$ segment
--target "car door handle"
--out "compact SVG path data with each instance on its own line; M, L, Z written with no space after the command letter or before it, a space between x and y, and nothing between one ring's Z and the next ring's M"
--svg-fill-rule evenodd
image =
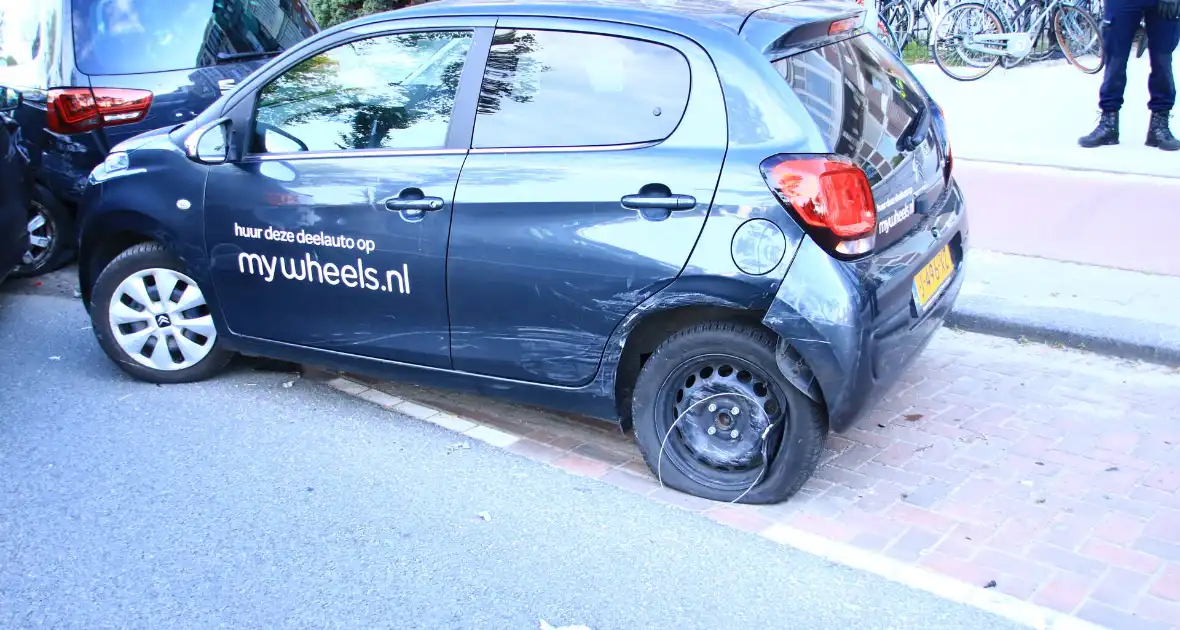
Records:
M442 198L434 197L424 197L416 199L398 198L393 198L386 201L385 205L388 210L395 211L434 211L441 210L445 203Z
M696 199L689 195L672 194L663 196L629 195L623 197L619 202L625 207L638 210L657 209L662 209L676 211L693 209L697 204Z

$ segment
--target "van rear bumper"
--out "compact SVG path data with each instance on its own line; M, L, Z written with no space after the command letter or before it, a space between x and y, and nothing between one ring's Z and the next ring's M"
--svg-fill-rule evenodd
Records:
M963 261L968 229L961 193L952 185L937 217L928 217L909 235L883 253L850 263L834 259L809 238L803 242L763 322L779 335L779 366L794 383L826 407L831 430L842 433L856 424L915 361L952 310L964 277ZM913 276L946 247L950 248L955 270L938 295L920 313L912 294Z

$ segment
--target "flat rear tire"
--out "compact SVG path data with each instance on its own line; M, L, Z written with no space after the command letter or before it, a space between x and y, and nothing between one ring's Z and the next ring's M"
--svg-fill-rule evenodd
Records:
M709 500L758 504L779 503L792 497L815 472L828 431L822 408L797 389L780 373L775 359L776 335L760 327L732 322L700 323L672 335L658 347L641 369L633 395L633 420L637 444L650 470L665 486Z

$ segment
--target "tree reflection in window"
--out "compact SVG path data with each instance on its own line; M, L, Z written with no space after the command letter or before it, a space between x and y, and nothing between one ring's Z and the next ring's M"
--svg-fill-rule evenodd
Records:
M252 148L254 152L318 151L372 149L436 148L444 146L461 74L471 42L472 33L433 31L371 38L349 43L299 63L261 91L256 118L257 126ZM297 144L283 135L299 139ZM279 135L267 127L282 130Z

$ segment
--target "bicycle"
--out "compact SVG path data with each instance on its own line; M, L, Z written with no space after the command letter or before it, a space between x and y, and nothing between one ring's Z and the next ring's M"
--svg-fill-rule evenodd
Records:
M1001 18L994 8L979 2L967 2L956 5L945 12L932 29L929 46L931 56L942 71L952 78L961 81L972 81L984 77L1003 61L1006 67L1013 67L1026 60L1043 58L1055 52L1052 43L1047 40L1051 23L1056 42L1070 63L1086 74L1100 72L1106 62L1100 27L1089 12L1060 0L1028 0L1008 19ZM964 62L965 69L952 68L954 62Z
M902 55L902 48L894 32L887 23L882 14L878 11L877 20L877 27L875 35L881 41L896 55L900 58ZM866 0L856 0L857 3L864 6Z
M894 36L899 50L904 50L911 40L916 24L916 12L910 0L882 0L879 5L878 13Z

